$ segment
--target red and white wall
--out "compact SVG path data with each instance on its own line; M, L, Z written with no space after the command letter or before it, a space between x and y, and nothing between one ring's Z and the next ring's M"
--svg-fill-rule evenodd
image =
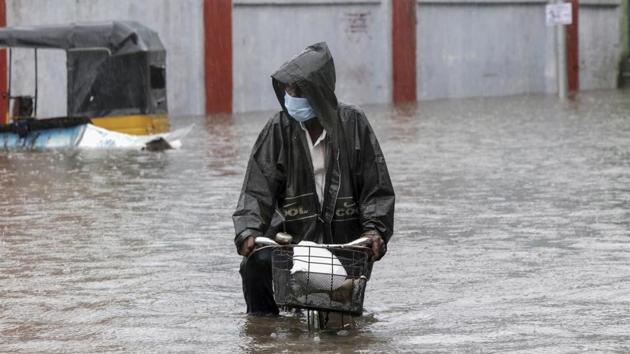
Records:
M334 57L337 71L337 94L342 101L355 104L399 102L439 98L556 92L553 29L544 25L544 0L169 0L0 0L0 26L38 25L118 19L139 21L156 30L167 48L167 75L170 112L175 115L252 111L275 109L279 106L271 88L270 74L286 60L311 43L327 41ZM617 64L621 54L621 0L581 0L578 28L568 31L570 88L593 89L607 89L616 87ZM65 53L57 51L40 51L39 79L40 99L38 112L52 116L65 113ZM14 51L13 91L27 93L33 88L32 51ZM0 54L0 89L6 79Z

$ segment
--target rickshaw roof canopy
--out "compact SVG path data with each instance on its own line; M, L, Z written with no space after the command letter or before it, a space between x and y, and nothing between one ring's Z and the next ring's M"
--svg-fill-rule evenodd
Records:
M0 28L0 47L7 47L62 49L68 51L85 51L104 50L113 56L145 52L164 51L163 45L155 31L135 21L109 21L111 22L88 23L80 23L64 25L17 27Z

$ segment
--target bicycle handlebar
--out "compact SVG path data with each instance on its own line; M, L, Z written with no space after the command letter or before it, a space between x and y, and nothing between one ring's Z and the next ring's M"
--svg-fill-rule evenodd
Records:
M343 244L323 244L309 245L310 247L331 248L340 248L361 247L365 247L371 243L371 239L366 237L362 237L356 240ZM261 247L270 246L277 247L282 246L277 242L267 237L261 237L256 237L254 241L256 245L263 246Z

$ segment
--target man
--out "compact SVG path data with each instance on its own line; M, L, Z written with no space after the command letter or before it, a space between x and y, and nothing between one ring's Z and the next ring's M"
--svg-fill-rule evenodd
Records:
M280 67L272 76L272 84L282 109L270 119L259 135L250 157L241 194L233 218L236 233L235 242L239 254L252 257L244 258L240 269L248 314L275 315L279 312L273 298L270 255L269 249L253 253L255 237L264 236L273 238L279 230L291 234L295 243L305 240L321 243L346 243L362 236L370 237L374 260L378 260L386 253L386 245L392 235L395 197L384 158L376 138L363 112L354 107L339 103L334 93L335 73L333 60L326 43L318 43L311 46Z

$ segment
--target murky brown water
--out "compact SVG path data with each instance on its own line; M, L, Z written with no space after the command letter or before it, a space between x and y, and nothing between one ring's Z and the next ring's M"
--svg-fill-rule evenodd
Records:
M397 194L396 232L387 257L375 267L364 302L368 313L348 335L308 333L305 320L291 315L276 319L247 317L244 313L231 219L250 147L269 113L175 119L174 126L197 124L181 150L162 153L103 151L0 152L0 352L270 352L295 351L362 352L630 352L630 91L582 94L577 101L560 103L553 97L522 97L426 102L416 107L365 107L384 149Z

